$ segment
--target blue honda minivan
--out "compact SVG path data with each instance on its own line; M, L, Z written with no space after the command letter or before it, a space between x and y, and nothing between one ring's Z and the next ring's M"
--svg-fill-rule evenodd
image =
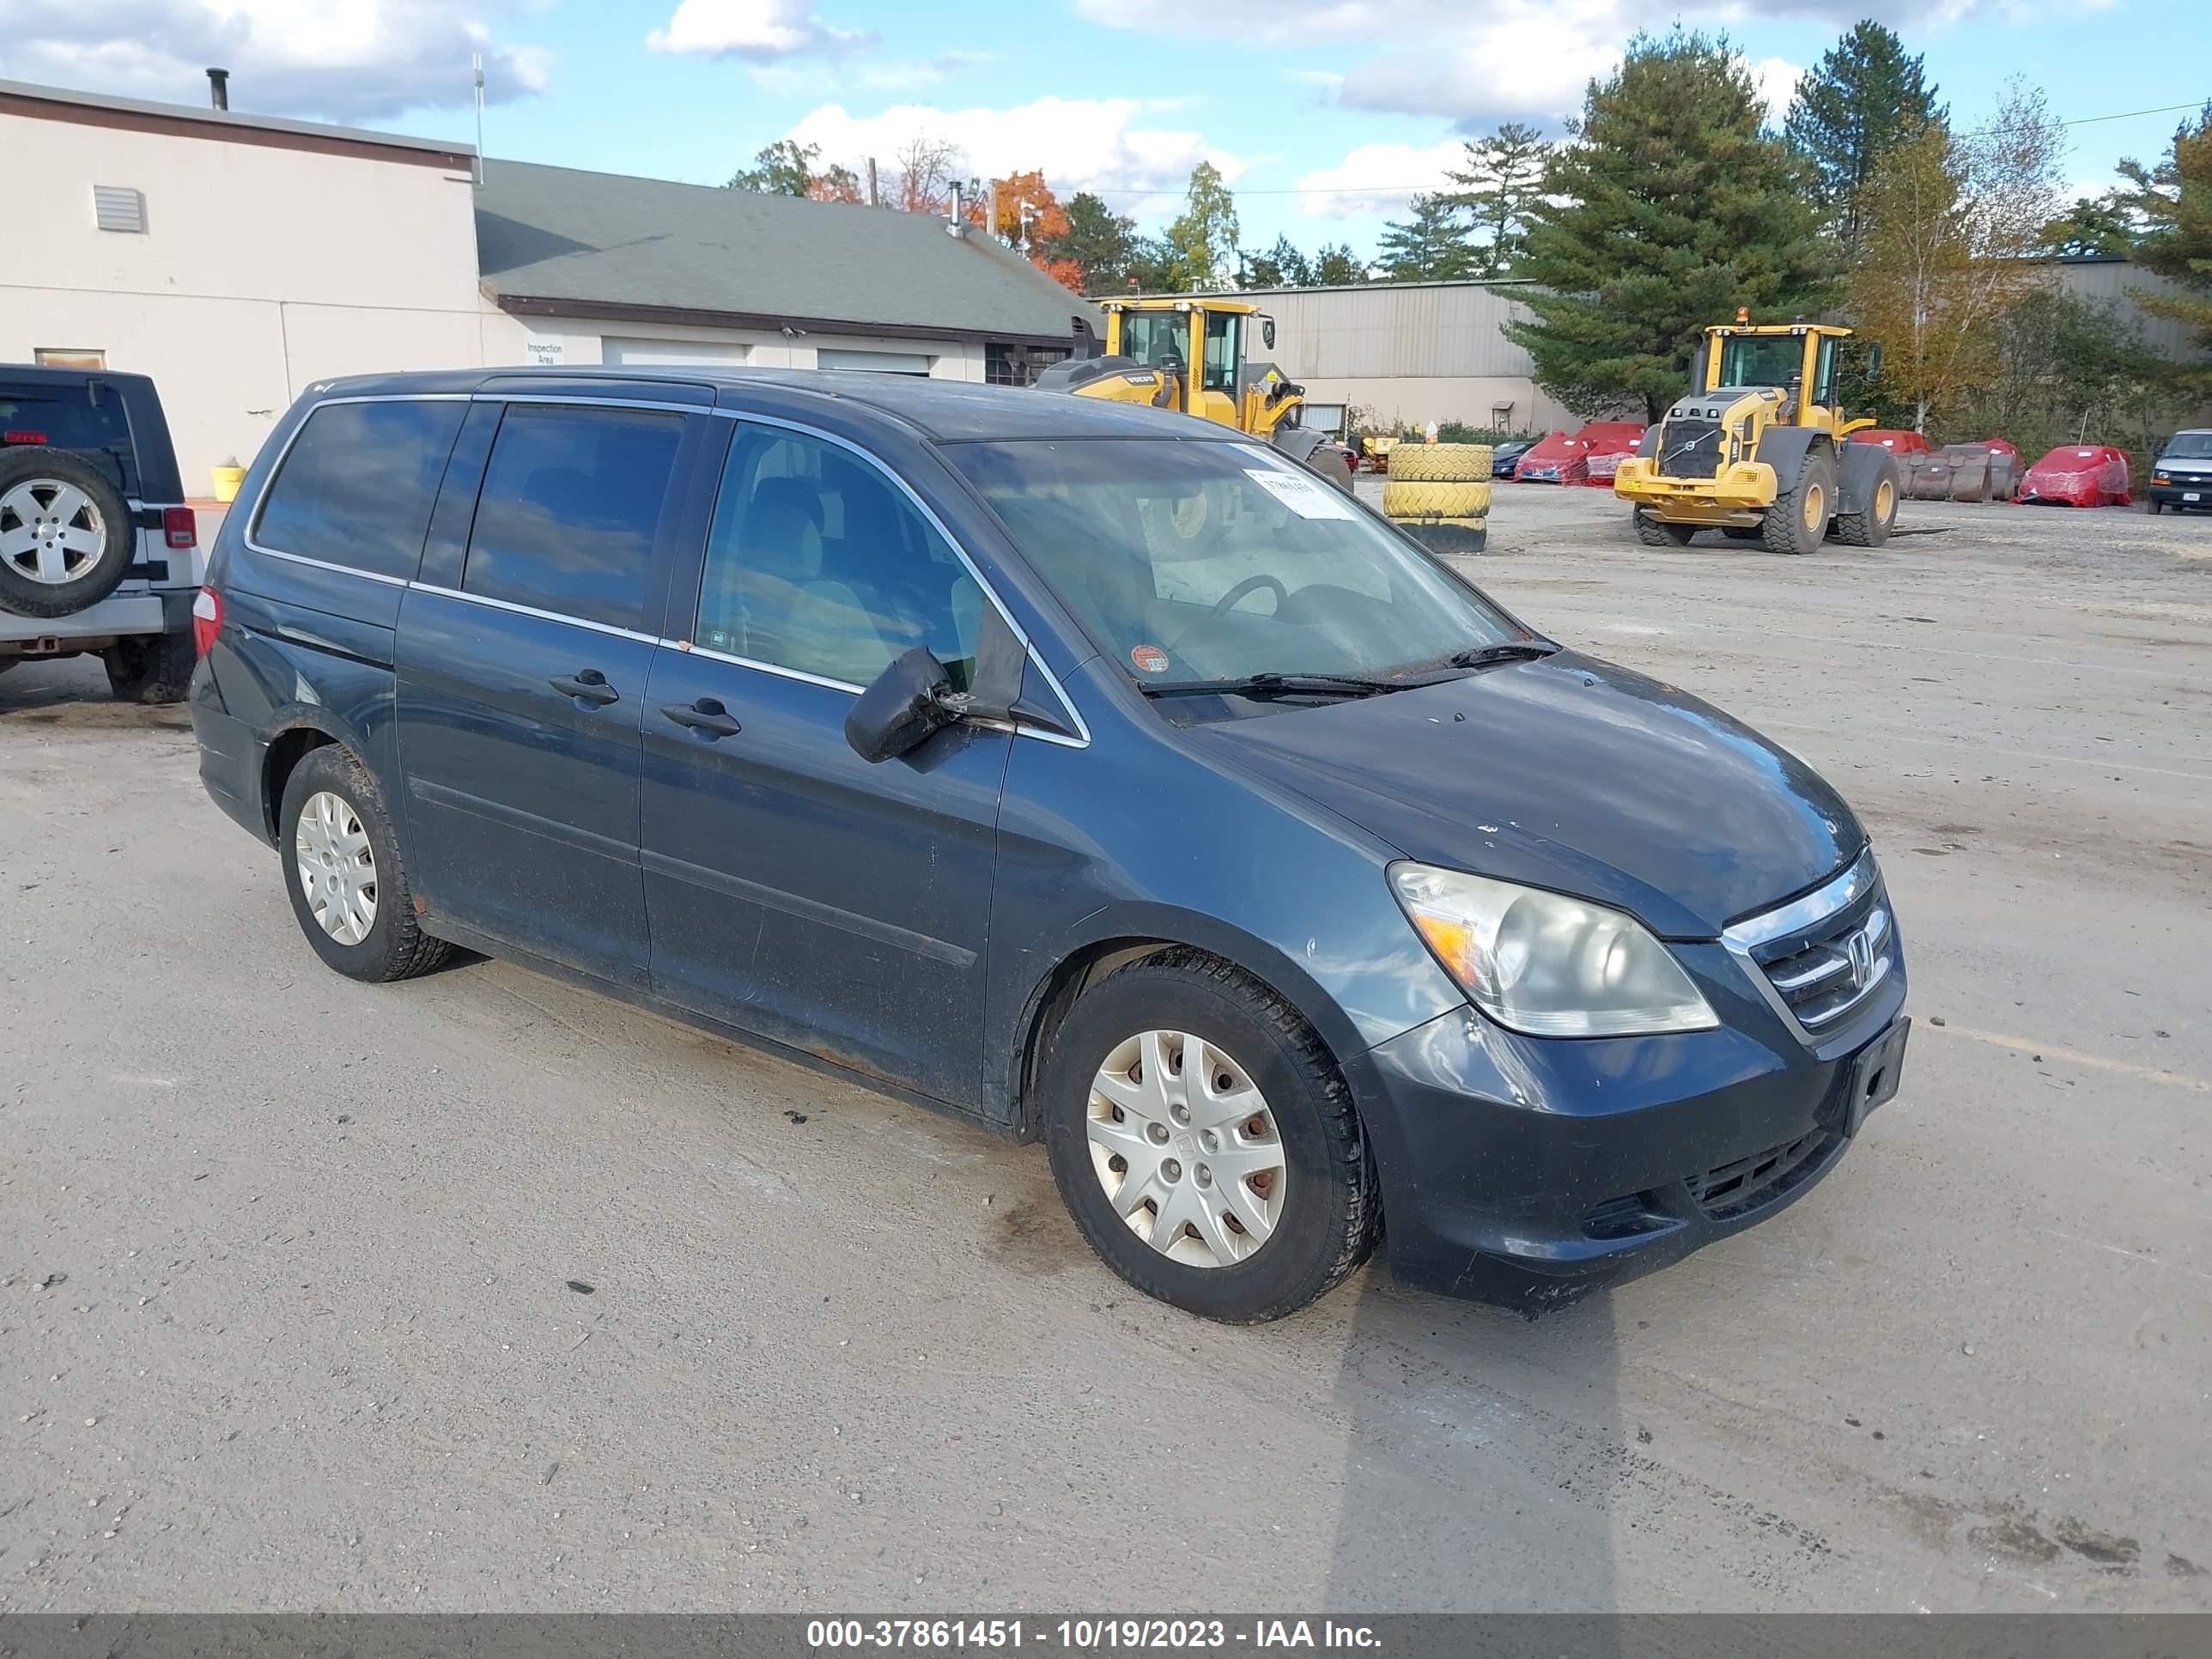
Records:
M1069 396L856 374L475 371L360 378L314 386L275 429L222 528L198 608L192 708L205 787L228 814L271 846L307 943L335 970L373 982L424 973L457 945L513 959L1046 1145L1060 1191L1089 1242L1131 1284L1194 1313L1243 1322L1286 1315L1340 1281L1381 1239L1402 1279L1538 1310L1770 1217L1826 1175L1897 1083L1908 1025L1899 935L1867 836L1844 801L1799 760L1691 695L1545 639L1322 478L1225 427Z

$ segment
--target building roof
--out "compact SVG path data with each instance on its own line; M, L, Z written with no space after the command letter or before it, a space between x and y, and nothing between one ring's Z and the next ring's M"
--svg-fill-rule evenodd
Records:
M0 79L0 113L264 146L374 155L442 167L467 167L473 161L474 148L468 144L196 106L131 99Z
M1093 309L1017 254L977 232L955 236L938 216L497 160L486 162L476 199L479 265L486 286L503 308L521 314L586 314L632 319L840 331L886 337L1066 342L1077 317L1098 328Z

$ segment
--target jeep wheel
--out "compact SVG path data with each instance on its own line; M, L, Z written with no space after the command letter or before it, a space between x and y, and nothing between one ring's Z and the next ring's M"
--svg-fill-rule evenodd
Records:
M132 563L137 536L127 504L111 480L78 457L45 447L0 451L0 607L36 618L58 618L87 609L111 593Z
M1057 1184L1080 1230L1110 1267L1139 1291L1196 1314L1232 1322L1261 1322L1293 1312L1334 1287L1369 1254L1380 1216L1375 1173L1348 1090L1318 1038L1289 1005L1233 967L1196 951L1176 951L1121 968L1085 992L1054 1034L1042 1076L1043 1129Z
M120 702L146 704L167 704L184 701L198 658L191 633L172 633L123 639L101 653L112 694Z

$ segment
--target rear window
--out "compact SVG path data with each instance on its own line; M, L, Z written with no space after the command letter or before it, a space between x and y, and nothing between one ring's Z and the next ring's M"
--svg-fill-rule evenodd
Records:
M95 382L26 384L0 379L0 447L44 446L73 452L91 462L129 495L138 494L138 477L129 424L120 392Z
M466 408L465 401L405 400L324 404L309 415L262 501L253 538L262 546L405 580L416 576L441 476Z
M507 408L491 451L476 514L462 585L464 591L574 618L634 629L641 625L654 543L684 424L681 416L655 411L516 404Z

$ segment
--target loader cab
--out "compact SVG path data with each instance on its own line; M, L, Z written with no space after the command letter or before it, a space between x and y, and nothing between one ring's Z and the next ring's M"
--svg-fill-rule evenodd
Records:
M1789 394L1776 418L1787 424L1820 426L1839 437L1869 421L1847 422L1842 412L1842 384L1850 375L1850 329L1825 325L1756 325L1741 322L1708 329L1703 391L1774 388ZM1869 376L1879 368L1879 347L1869 347L1856 354L1860 375Z
M1261 320L1251 306L1232 301L1134 301L1109 303L1106 351L1174 375L1176 386L1176 406L1182 412L1238 428L1249 330ZM1264 319L1264 333L1273 336L1273 319Z

